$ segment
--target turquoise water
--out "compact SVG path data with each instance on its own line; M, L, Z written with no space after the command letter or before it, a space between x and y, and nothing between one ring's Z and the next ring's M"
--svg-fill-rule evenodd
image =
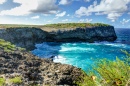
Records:
M121 49L126 50L129 52L130 52L129 37L128 35L128 39L126 39L126 37L123 36L124 34L120 34L118 30L118 34L117 32L119 38L114 42L113 43L107 42L103 42L87 43L49 43L45 42L41 44L36 44L37 49L33 50L32 53L42 58L48 58L52 56L56 56L53 59L54 62L60 62L60 63L73 65L77 67L81 68L86 71L89 69L91 69L91 66L94 65L95 61L97 61L97 59L101 59L106 58L114 61L116 58L117 55L120 58L125 56L125 54L121 52ZM123 37L125 38L126 40L123 39ZM125 35L125 36L127 35L125 32ZM129 35L129 33L127 34ZM121 36L122 38L120 38Z

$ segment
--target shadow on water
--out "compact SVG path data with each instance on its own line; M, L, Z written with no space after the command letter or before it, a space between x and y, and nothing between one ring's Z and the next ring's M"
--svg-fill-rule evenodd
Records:
M56 56L58 56L59 52L60 49L61 51L61 47L60 47L62 43L54 42L44 42L41 44L37 44L35 45L36 49L33 50L32 53L37 56L43 58L50 58Z

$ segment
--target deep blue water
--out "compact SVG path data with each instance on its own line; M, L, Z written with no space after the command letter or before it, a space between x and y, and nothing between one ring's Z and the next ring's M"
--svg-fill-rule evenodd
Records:
M81 68L86 71L87 70L91 68L91 65L94 65L94 62L98 60L96 59L101 59L106 58L111 60L115 60L117 55L120 58L125 56L125 54L121 52L121 49L126 50L129 52L130 52L130 29L115 29L118 37L116 41L114 42L104 42L86 43L61 43L63 44L55 43L47 43L45 42L41 44L36 44L37 49L33 50L32 53L42 58L45 57L49 58L47 57L55 56L53 60L55 61L53 62L60 62L66 64L70 64L75 66Z

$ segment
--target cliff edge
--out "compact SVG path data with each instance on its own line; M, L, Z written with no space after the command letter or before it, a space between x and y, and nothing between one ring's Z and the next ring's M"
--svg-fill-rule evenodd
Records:
M12 28L0 29L0 39L3 39L12 43L12 44L16 44L14 45L25 48L28 50L31 50L35 48L35 44L37 43L41 43L41 42L45 41L46 37L46 36L48 33L38 28L33 28L35 27L30 28L26 27L15 27L17 28Z
M99 26L95 27L91 27L83 28L78 28L71 30L59 30L55 32L51 32L49 33L50 35L46 37L49 37L45 39L48 39L45 41L58 42L87 42L102 41L115 41L117 37L115 31L114 32L114 27L112 26Z
M3 39L12 43L20 47L26 48L27 50L31 50L35 48L35 44L37 43L48 42L89 42L91 43L95 41L115 41L117 37L113 26L101 24L87 25L87 27L81 27L75 28L73 27L70 29L64 27L64 29L60 29L62 25L63 26L65 25L55 24L59 26L58 29L54 31L53 30L48 32L43 29L46 27L46 26L41 29L40 28L30 27L18 27L12 28L0 29L0 39ZM72 24L72 25L73 26L77 27L78 25L76 24ZM52 28L53 27L49 26L50 27L46 29ZM68 27L70 27L71 25L71 24L70 23ZM78 24L80 25L82 24Z

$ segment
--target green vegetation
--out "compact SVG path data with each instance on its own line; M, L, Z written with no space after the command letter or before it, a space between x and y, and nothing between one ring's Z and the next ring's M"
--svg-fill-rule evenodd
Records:
M9 79L9 83L17 84L21 84L22 82L22 78L19 76L12 78ZM4 86L6 82L6 81L4 78L0 78L0 86Z
M88 74L89 76L84 77L84 81L81 83L77 82L78 85L81 86L130 86L130 64L128 59L130 59L130 54L127 53L129 52L124 51L122 52L126 53L126 57L125 60L121 60L118 58L116 58L116 61L112 61L105 59L98 61L97 66L97 67L92 68L94 69L94 73L93 71Z
M61 29L67 29L65 30L74 29L79 27L83 28L88 27L98 27L96 26L100 27L101 26L106 26L104 27L109 26L111 25L100 23L56 23L58 24L53 24L39 25L26 25L12 24L0 24L0 28L11 28L9 29L14 28L23 28L21 27L28 28L26 27L30 28L35 27L36 28L40 28L46 31L50 31L48 32L53 31Z
M92 24L94 23L59 23L57 24L48 24L43 26L47 27L58 28L75 28L80 27L85 28L86 27L90 27L103 26L111 26L107 24L97 23Z
M10 81L12 83L17 84L21 84L22 83L22 79L19 75L18 77L11 78Z
M17 50L26 50L23 48L17 47L9 42L6 41L2 39L0 39L0 50L3 50L7 52L11 52Z
M5 79L4 78L0 78L0 86L3 86L5 83Z
M16 24L0 24L0 28L9 28L14 27L12 28L17 27L38 27L40 25L28 25Z

